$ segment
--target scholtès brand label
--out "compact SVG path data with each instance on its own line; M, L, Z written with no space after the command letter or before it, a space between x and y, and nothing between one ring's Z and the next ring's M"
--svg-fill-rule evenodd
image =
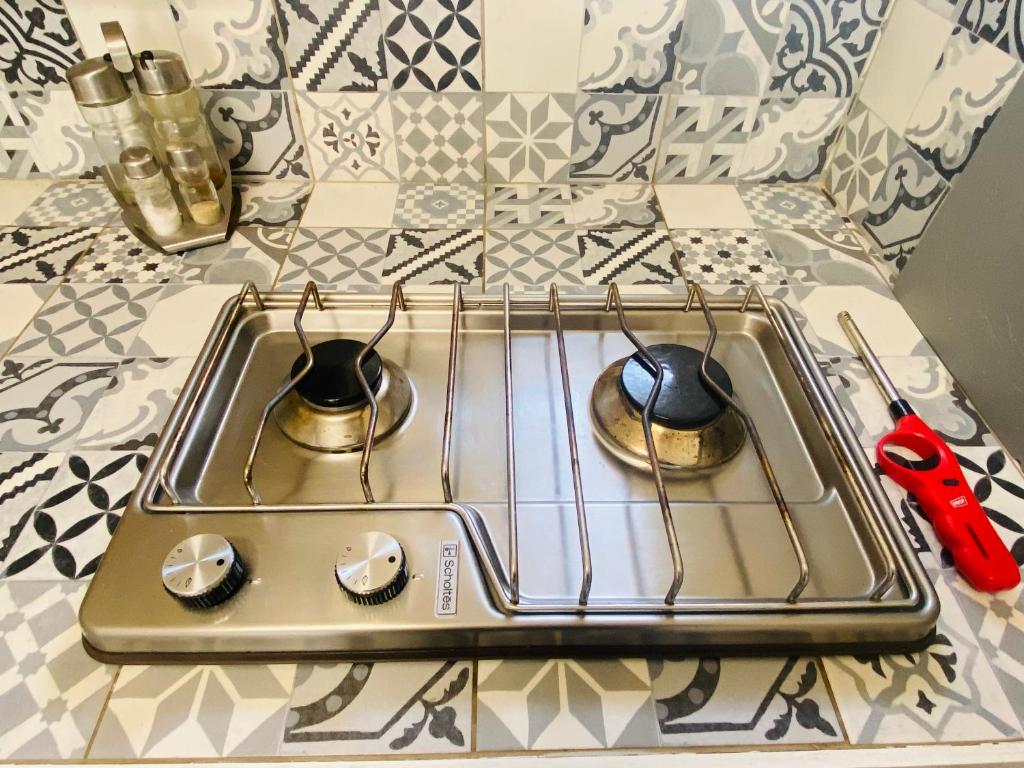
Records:
M442 541L440 545L438 574L435 609L435 616L453 615L457 614L457 602L459 567L459 541Z

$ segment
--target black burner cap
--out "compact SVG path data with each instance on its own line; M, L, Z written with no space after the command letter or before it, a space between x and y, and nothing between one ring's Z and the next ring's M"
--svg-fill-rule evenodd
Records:
M363 342L349 339L332 339L312 346L313 366L309 373L296 384L296 392L309 403L323 408L340 408L366 402L366 398L355 372L356 358L365 345ZM363 361L362 370L367 382L375 394L379 388L382 376L381 358L376 351L371 351ZM291 378L297 376L305 364L305 354L300 354L291 367Z
M705 387L700 375L700 368L703 352L688 346L672 344L659 344L647 347L664 371L663 382L651 416L653 422L672 429L690 430L704 427L720 415L725 406L709 388ZM621 373L620 383L628 399L635 408L642 411L653 386L655 376L638 351L627 360ZM731 379L725 369L712 357L708 363L708 374L731 398L733 392Z

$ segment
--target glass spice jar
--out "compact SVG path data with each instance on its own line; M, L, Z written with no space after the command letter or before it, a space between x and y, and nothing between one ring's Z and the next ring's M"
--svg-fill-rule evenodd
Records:
M154 234L165 237L173 234L182 228L182 218L165 175L156 161L151 151L144 147L130 147L120 154L120 162L124 169L127 183L134 193L135 200L140 212L149 228Z
M191 143L171 143L166 146L168 162L191 217L198 225L215 225L225 214L213 182L210 177L208 165L199 146Z

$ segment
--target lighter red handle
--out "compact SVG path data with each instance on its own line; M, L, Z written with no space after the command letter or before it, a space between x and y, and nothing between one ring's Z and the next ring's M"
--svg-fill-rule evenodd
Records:
M939 540L951 553L955 565L971 586L980 591L995 592L1015 587L1020 581L1020 570L1012 555L999 537L967 482L953 453L942 439L915 414L901 416L897 422L895 430L881 439L877 446L877 460L887 475L913 495L932 524ZM932 458L925 469L911 468L897 463L885 453L885 448L891 446L905 447L923 458L937 457L937 465Z

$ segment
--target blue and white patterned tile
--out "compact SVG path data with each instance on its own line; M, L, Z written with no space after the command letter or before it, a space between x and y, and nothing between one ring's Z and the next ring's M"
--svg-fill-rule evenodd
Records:
M314 174L319 181L391 181L398 179L398 162L391 109L386 93L343 93L299 92L298 97L300 114Z
M884 178L899 144L899 138L886 124L859 101L855 101L852 109L837 138L823 176L824 187L843 212L856 220L862 220Z
M302 665L296 671L294 687L284 725L280 753L292 755L326 754L333 755L363 754L400 755L465 752L470 749L472 722L472 663L458 661L415 661L409 662Z
M657 197L652 186L632 184L610 184L588 185L577 184L572 186L572 205L576 226L590 228L653 228L666 226Z
M487 93L486 98L487 177L490 182L564 182L569 180L569 165L573 142L573 97L567 94L523 93Z
M773 54L777 46L788 3L782 0L741 0L737 2L714 0L689 0L686 4L681 60L676 78L680 83L684 93L692 94L760 97L765 93Z
M388 73L391 87L396 90L427 91L482 91L481 57L481 2L477 0L384 0L383 10L385 26L384 31Z
M668 231L663 229L591 229L577 231L583 274L588 285L608 285L614 281L622 285L654 285L683 284L674 259L675 251Z
M478 663L477 706L477 749L481 751L500 751L650 747L659 745L649 672L645 661L636 659L612 660L518 660L482 661Z
M994 44L1019 60L1024 60L1024 4L1019 0L957 0L956 4L947 6L958 13L959 23L985 40Z
M705 657L679 660L649 660L661 746L684 746L759 744L798 744L842 741L838 718L830 701L824 678L813 658L726 658Z
M753 131L760 103L757 97L689 95L670 96L661 139L656 176L657 181L703 183L736 178L740 160Z
M190 73L196 83L205 88L241 89L246 88L280 89L288 78L274 0L222 0L214 4L200 0L171 0L179 38L184 49Z
M383 41L383 25L378 0L282 0L278 5L286 56L294 87L299 90L335 92L340 91L369 91L382 89L388 84Z
M1020 62L959 27L949 39L936 68L927 84L910 118L906 138L947 181L964 169L989 126L1020 77L1022 66Z
M583 285L584 281L578 241L575 232L568 230L548 230L531 228L514 230L488 229L484 271L488 289L500 288L504 282L515 288L545 288L552 283L563 285Z
M579 94L576 101L570 172L571 181L650 182L653 176L662 121L663 97L626 94L595 95Z
M763 182L792 182L813 180L819 175L824 166L828 150L850 103L848 98L791 98L778 100L762 100L753 132L737 172L743 180Z
M0 10L0 65L5 83L11 88L67 88L64 73L66 69L84 58L80 45L68 19L62 3L51 0L19 0L19 2L5 4Z
M240 179L286 179L311 177L306 147L293 94L287 91L248 89L201 91L204 109L215 139L228 155L233 175Z
M896 270L902 270L913 253L923 233L936 214L949 189L949 185L933 167L917 153L915 149L905 142L900 142L893 155L874 196L861 221L863 227L879 248L884 262L893 265Z
M627 93L652 93L667 92L671 87L682 44L684 4L659 0L632 0L628 3L607 2L603 0L587 0L585 5L583 33L579 64L579 89L586 92Z
M300 227L295 236L275 286L285 290L299 290L311 279L322 290L338 289L345 284L376 285L382 282L383 265L389 246L391 229L319 228Z
M401 229L391 234L382 274L384 283L400 282L412 285L451 285L457 283L465 285L480 286L483 282L483 230L475 229L448 230L430 229Z
M45 762L83 758L117 670L92 659L84 651L77 616L85 591L85 584L67 581L35 582L0 580L0 702L0 758L7 760L37 760Z
M483 146L484 100L480 94L394 92L391 97L392 110L400 174L403 181L440 183L481 182L484 176L484 159Z
M890 4L890 0L832 0L828 3L817 0L795 0L790 4L779 47L775 52L769 90L774 96L795 97L804 95L846 97L854 93Z

